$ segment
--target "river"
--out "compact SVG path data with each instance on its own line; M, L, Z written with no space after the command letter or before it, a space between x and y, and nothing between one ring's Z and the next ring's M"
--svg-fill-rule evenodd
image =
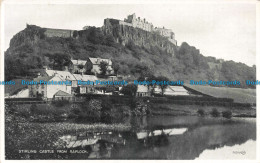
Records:
M255 159L256 145L256 118L233 118L231 119L193 116L152 116L148 117L144 116L142 117L138 117L125 119L124 122L131 125L131 130L122 132L114 131L99 132L91 133L87 131L81 133L76 136L70 135L64 135L60 137L60 140L64 141L68 150L81 150L86 151L84 155L91 159L171 159L175 160L192 159Z

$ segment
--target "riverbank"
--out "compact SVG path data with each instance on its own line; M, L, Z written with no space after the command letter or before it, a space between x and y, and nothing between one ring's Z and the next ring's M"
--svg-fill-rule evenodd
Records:
M182 115L201 116L210 116L212 115L212 111L215 110L219 113L219 116L222 116L223 112L231 112L232 115L230 116L235 117L256 117L256 110L249 107L237 107L217 106L211 106L191 105L184 105L170 104L165 103L161 104L152 104L150 105L151 113L154 115L165 115L178 116Z

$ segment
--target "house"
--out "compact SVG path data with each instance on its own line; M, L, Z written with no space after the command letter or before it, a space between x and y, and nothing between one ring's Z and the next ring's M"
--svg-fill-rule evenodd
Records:
M85 60L71 60L71 63L68 68L69 71L74 74L82 74L86 73L86 65L87 61Z
M138 97L150 96L151 95L149 90L148 86L144 85L138 85L136 95Z
M42 72L41 76L48 77L57 76L63 81L71 81L72 85L71 86L71 93L70 93L71 95L74 91L75 93L76 88L78 87L77 83L78 83L76 78L75 78L73 74L67 71L50 70L48 70L47 68L46 70Z
M45 100L52 99L57 92L60 91L67 92L65 93L71 94L71 85L67 83L66 85L66 80L65 80L60 77L56 75L53 76L41 76L34 79L34 81L40 83L40 81L49 82L59 82L59 84L43 84L45 83L30 85L28 86L29 92L29 97L41 98Z
M112 68L112 63L111 59L93 58L89 58L86 60L71 60L71 62L67 69L67 71L69 71L73 74L86 74L88 71L88 73L99 74L101 73L100 68L100 66L101 62L105 62L108 63L107 70L107 71L106 75L110 75L115 73L114 72Z
M101 73L100 69L100 65L102 62L106 62L108 64L107 69L106 75L109 75L114 74L114 71L112 67L112 60L110 59L94 58L88 58L88 59L87 63L89 67L92 67L91 72L95 74L99 74Z
M96 76L92 75L85 75L77 74L73 74L74 78L78 81L79 93L81 94L92 93L96 93L96 91L94 87L95 86L90 83L93 82L93 83L97 80L99 79Z
M53 99L53 100L57 101L61 100L65 100L72 101L73 97L73 95L63 91L60 90L54 94Z

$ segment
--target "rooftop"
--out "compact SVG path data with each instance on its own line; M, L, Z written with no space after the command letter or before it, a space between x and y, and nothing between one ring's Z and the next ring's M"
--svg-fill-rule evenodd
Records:
M107 59L97 58L89 58L92 63L95 64L99 64L103 61L108 63L108 65L112 65L112 63L111 59Z
M66 92L60 90L53 95L55 96L64 96L71 97L72 95Z

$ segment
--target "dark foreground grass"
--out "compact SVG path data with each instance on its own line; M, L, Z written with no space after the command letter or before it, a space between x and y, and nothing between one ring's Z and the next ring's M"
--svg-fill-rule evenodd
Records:
M6 159L56 159L60 157L58 154L47 154L43 155L37 154L23 154L19 153L19 150L54 150L58 148L56 143L61 136L68 134L76 135L82 132L86 131L90 132L109 131L123 131L130 130L130 126L125 125L121 124L104 124L100 123L92 124L79 124L63 122L64 123L36 123L28 122L22 123L15 121L10 121L5 123L5 139Z

